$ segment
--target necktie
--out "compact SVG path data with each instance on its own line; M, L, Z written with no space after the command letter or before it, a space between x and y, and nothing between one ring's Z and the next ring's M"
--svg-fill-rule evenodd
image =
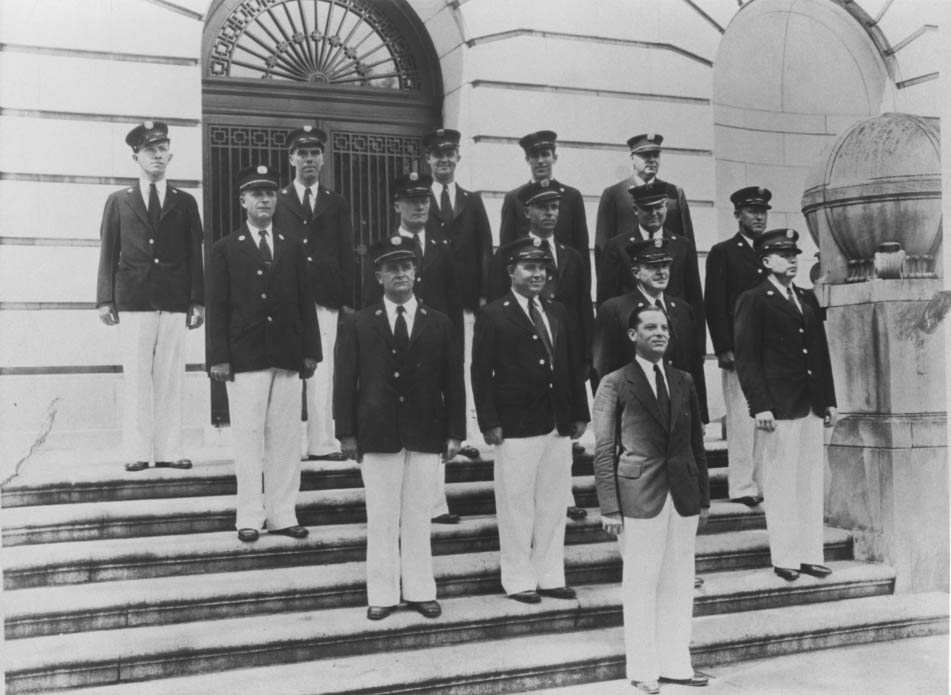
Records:
M303 206L305 210L307 220L311 219L313 215L313 202L311 190L309 187L306 187L304 193Z
M670 410L670 401L669 396L661 370L656 363L653 368L655 375L655 380L658 404L665 424L669 424Z
M394 337L396 345L399 350L404 350L408 348L409 338L407 323L404 314L406 309L401 305L396 307L397 315L395 322Z
M447 222L451 221L453 213L450 197L447 184L443 184L440 202L440 207L443 220Z
M554 249L550 239L546 237L543 241L545 247L551 257L553 266L557 268L557 257Z
M411 236L413 237L414 251L416 255L418 268L420 267L423 259L424 254L422 246L419 237L416 233ZM420 271L417 269L417 273Z
M268 265L274 259L270 248L267 242L267 230L259 230L260 241L259 242L259 248L263 259Z
M536 333L543 344L548 355L550 363L553 363L553 347L548 332L546 328L540 311L534 298L528 301L529 307L529 312L533 322Z
M795 308L797 312L801 312L799 306L794 296L791 286L787 287L787 298L792 304Z
M149 183L148 215L153 226L157 229L161 215L161 205L155 183Z

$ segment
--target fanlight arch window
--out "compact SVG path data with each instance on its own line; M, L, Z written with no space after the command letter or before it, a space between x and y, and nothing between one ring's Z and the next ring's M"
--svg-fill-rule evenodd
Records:
M371 0L243 0L231 13L221 26L213 40L207 64L209 77L256 78L348 86L378 87L399 90L420 90L420 82L417 67L410 48L390 20L379 11Z

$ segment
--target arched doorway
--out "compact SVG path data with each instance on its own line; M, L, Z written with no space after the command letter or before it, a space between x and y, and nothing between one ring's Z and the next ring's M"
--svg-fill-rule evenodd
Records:
M354 228L355 306L360 295L367 244L389 233L395 227L389 185L399 173L421 170L424 155L420 139L425 132L441 124L442 84L438 59L428 34L406 0L218 0L210 9L203 33L202 62L205 227L208 246L240 225L242 218L233 183L236 172L244 166L265 162L278 170L284 183L293 178L284 141L286 133L302 124L316 122L330 137L320 182L349 200ZM212 420L216 425L228 422L225 389L212 388Z

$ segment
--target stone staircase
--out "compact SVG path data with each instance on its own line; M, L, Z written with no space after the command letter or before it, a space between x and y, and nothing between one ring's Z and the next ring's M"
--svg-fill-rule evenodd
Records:
M579 590L576 601L545 600L534 607L504 599L500 588L490 461L449 463L447 491L452 509L465 515L459 526L433 526L434 563L444 616L430 621L406 609L379 623L366 620L364 584L365 519L359 471L354 464L305 464L298 514L312 534L304 541L264 535L254 544L239 543L233 530L234 478L230 461L200 460L192 471L150 470L132 476L113 463L30 471L7 485L2 492L4 655L7 693L64 691L104 695L282 693L303 695L373 693L509 693L624 676L617 544L601 532L589 456L575 459L574 483L577 502L589 508L588 520L568 523L566 563L568 582ZM780 580L771 573L763 513L725 500L725 468L712 470L713 502L710 521L697 542L697 566L706 584L696 592L693 651L696 666L879 640L948 632L948 594L893 595L894 573L889 567L854 561L848 532L826 528L826 559L835 572L829 579ZM714 465L725 463L723 448L710 452Z

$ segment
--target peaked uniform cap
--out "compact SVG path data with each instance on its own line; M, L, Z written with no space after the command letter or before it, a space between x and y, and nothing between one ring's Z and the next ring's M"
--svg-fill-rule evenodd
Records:
M524 205L542 204L554 200L559 200L562 196L561 188L557 186L553 186L549 180L533 181L527 184L520 189L517 195L520 202Z
M799 237L797 230L786 228L778 228L765 231L753 240L754 250L761 255L766 255L770 253L782 251L792 251L797 254L802 253L797 244Z
M772 193L767 188L756 186L748 186L740 189L731 194L730 199L736 209L747 207L762 207L766 209L771 209L771 206L768 204L772 197Z
M415 172L411 172L400 176L393 182L392 188L394 200L405 198L409 198L428 197L432 185L433 179L430 175Z
M264 164L247 167L242 169L238 173L236 179L237 186L239 191L255 189L272 189L276 190L278 186L277 172Z
M318 145L323 152L326 146L327 136L325 131L313 125L305 125L288 133L286 137L286 141L289 152L293 152L295 148L307 145Z
M409 240L405 239L401 235L397 235L376 241L369 247L369 254L373 261L376 267L388 261L405 260L416 261L416 254Z
M448 148L458 148L461 138L461 134L458 130L440 128L431 132L424 136L423 142L425 149L438 151Z
M138 152L141 148L158 142L169 141L167 125L163 122L159 121L145 121L131 130L126 136L125 140L126 144L130 146L134 152Z
M629 187L628 191L632 198L635 205L643 207L650 206L667 199L667 194L664 186L652 182L646 184Z
M659 238L633 242L626 247L629 256L632 264L651 264L665 262L669 263L674 260L669 248L669 242L667 239Z
M553 261L548 245L544 245L541 239L536 237L527 236L521 237L500 247L499 252L500 256L506 259L508 265L512 265L520 261L533 260L540 260L551 264Z
M655 133L642 133L634 136L628 139L627 144L632 154L649 151L656 151L661 149L661 145L664 139L662 135Z
M528 155L538 150L545 149L550 149L554 150L556 146L557 135L554 131L546 130L542 130L525 135L519 140L519 144Z

